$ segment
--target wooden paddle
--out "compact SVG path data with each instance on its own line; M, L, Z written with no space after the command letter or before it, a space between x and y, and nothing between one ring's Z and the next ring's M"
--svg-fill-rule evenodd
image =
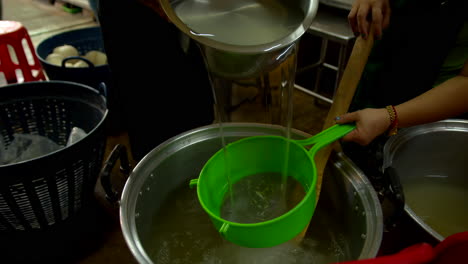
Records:
M347 112L366 64L374 42L373 31L373 27L371 27L369 36L365 40L361 37L357 38L354 45L337 90L335 92L332 105L325 120L322 131L335 124L335 117L343 114ZM333 149L340 151L340 145L336 142L329 145L318 152L315 157L315 161L317 170L317 178L316 193L317 197L316 201L318 202L322 184L323 174L330 155ZM294 239L299 242L301 242L306 233L309 225Z

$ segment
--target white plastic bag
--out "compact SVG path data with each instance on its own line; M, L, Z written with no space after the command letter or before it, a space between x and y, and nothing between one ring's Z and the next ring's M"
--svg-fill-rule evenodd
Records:
M83 138L86 137L87 133L82 129L78 127L73 127L69 136L68 139L66 146L69 146L76 142L77 142Z
M63 147L51 140L46 137L38 135L28 134L19 134L15 133L13 141L7 146L0 142L0 165L4 165L8 164L17 163L23 161L29 160L43 156L60 149Z

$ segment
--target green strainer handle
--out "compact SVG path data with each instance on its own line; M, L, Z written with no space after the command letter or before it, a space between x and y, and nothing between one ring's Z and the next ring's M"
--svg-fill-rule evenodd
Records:
M341 138L356 128L356 124L337 124L307 139L303 140L297 140L296 142L304 146L314 145L309 151L313 156L319 150L325 146Z

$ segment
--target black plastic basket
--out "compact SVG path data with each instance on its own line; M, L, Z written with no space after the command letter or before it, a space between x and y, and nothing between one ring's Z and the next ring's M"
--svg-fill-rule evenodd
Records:
M85 68L70 68L63 66L57 66L46 61L47 56L53 52L54 48L66 44L74 46L82 56L88 51L95 50L105 52L102 36L101 27L90 27L81 29L73 30L57 34L44 40L37 46L36 51L38 57L44 70L46 73L49 80L62 80L80 83L88 85L94 88L98 88L103 82L106 86L110 86L111 72L108 64L104 65L96 66Z
M82 84L60 81L43 81L9 85L0 88L0 135L6 148L12 142L14 133L26 133L44 136L61 145L65 146L72 127L79 127L88 133L85 137L73 144L46 155L25 161L6 165L0 165L0 232L42 229L47 228L70 218L92 201L95 184L102 164L106 141L104 125L108 111L106 105L106 100L98 91Z

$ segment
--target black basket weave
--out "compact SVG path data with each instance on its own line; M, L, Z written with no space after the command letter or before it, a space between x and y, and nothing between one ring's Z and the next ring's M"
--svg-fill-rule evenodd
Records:
M12 142L14 133L25 133L45 136L60 145L65 146L72 127L80 127L88 134L79 141L69 146L43 156L23 162L5 165L0 165L0 232L41 229L49 227L70 218L91 201L97 177L101 167L106 142L104 124L108 112L105 98L92 88L81 84L61 81L44 81L9 85L0 88L0 134L6 147Z

